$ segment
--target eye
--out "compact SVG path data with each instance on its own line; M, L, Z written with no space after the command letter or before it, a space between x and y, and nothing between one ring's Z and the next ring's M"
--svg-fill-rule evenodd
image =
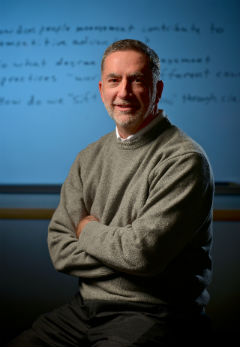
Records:
M115 86L116 85L119 83L119 78L115 77L110 77L107 81L109 85Z
M134 76L133 81L134 83L139 84L144 84L144 78L141 76Z

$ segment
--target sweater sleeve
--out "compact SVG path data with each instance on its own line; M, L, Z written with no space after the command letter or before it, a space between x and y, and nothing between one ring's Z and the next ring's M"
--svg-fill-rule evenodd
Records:
M60 202L50 222L48 230L48 246L51 259L56 270L75 276L85 278L101 278L113 273L113 270L107 267L94 257L87 253L82 249L80 249L78 240L76 236L75 231L80 219L81 219L88 214L85 207L82 194L82 184L80 176L80 170L77 157L71 168L69 174L62 187L61 191Z
M172 260L177 256L199 231L205 223L210 223L212 216L212 207L213 185L211 170L205 157L198 153L188 153L168 160L154 169L149 178L149 194L145 204L134 221L130 224L123 227L109 226L93 221L88 223L83 230L79 239L80 248L88 254L114 270L140 276L153 276L161 273Z

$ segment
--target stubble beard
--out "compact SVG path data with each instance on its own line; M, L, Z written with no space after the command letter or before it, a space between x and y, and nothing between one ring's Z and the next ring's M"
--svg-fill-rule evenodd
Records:
M142 112L144 111L140 110L133 113L129 112L125 112L123 111L116 114L113 108L109 107L107 109L109 115L114 121L116 125L121 127L125 129L129 129L129 130L137 128L148 116L152 111L153 107L149 107L146 111L144 115Z
M156 97L156 85L154 85L154 89L152 94L151 101L148 108L145 112L145 114L143 114L143 110L139 109L140 110L137 110L133 113L129 111L125 112L123 111L118 113L114 110L114 106L110 106L105 104L105 106L110 117L114 120L115 124L121 127L129 130L133 130L137 128L150 114L154 112L154 101Z
M141 114L140 112L132 113L126 112L122 112L116 115L114 112L110 112L112 113L109 113L111 118L115 121L116 125L120 126L127 129L128 128L132 127L138 123L139 119L141 119Z

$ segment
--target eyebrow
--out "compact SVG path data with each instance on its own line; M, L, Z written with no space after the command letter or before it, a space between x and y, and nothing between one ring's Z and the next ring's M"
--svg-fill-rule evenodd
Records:
M144 74L141 72L137 72L129 75L130 78L139 77L144 77ZM113 73L111 73L107 75L107 78L120 78L121 76L121 75Z
M109 74L105 77L110 78L117 78L122 77L120 75L112 73Z

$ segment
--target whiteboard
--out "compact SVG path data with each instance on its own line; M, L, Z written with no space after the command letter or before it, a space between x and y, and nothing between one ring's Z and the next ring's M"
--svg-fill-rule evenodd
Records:
M0 6L0 184L62 184L74 159L79 151L108 132L113 130L115 125L108 115L101 101L98 89L98 82L100 78L100 63L102 55L107 46L116 40L126 38L136 38L150 45L159 55L161 62L161 77L165 86L159 107L164 109L170 121L194 138L205 150L211 162L216 181L229 181L240 182L239 138L240 120L240 46L239 42L240 26L239 21L240 1L228 0L204 0L200 1L174 0L136 0L115 2L106 0L99 1L55 0L1 0Z

